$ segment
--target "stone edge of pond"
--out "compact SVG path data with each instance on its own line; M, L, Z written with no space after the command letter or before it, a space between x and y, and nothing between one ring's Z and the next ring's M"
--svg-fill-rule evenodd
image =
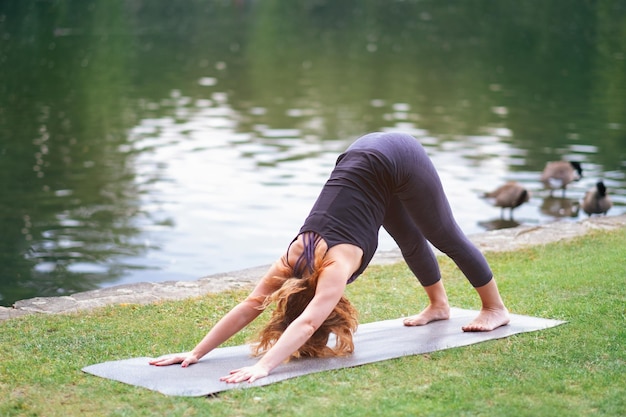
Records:
M214 274L194 281L173 281L154 283L148 282L116 286L73 294L69 296L49 297L39 297L18 301L11 307L0 307L0 321L35 313L44 314L70 313L102 307L114 304L144 304L169 300L178 300L201 296L226 290L252 286L270 265L264 265L231 272ZM525 224L514 228L495 230L468 236L482 252L511 251L521 248L567 240L580 236L594 230L611 230L626 227L626 214L617 216L603 216L587 218L576 222L554 222L535 226ZM394 264L403 260L398 249L378 251L371 264L376 265Z

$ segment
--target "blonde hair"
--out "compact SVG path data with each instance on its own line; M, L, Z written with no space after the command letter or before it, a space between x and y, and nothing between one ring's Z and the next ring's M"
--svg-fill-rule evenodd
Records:
M286 329L304 310L310 302L315 294L319 277L324 269L323 254L316 253L314 271L301 278L293 277L293 269L283 261L284 276L276 276L271 279L278 289L267 297L262 307L264 309L275 303L275 308L267 325L261 330L253 347L253 354L260 355L270 349L277 341ZM304 344L289 358L314 357L345 356L350 354L354 351L353 334L358 327L357 311L346 297L342 296L338 303L325 321ZM331 332L336 336L335 347L327 346Z

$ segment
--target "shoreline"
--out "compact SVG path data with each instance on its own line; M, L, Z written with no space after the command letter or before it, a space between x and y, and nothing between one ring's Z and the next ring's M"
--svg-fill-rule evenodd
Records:
M36 297L15 302L12 307L0 307L0 321L31 314L57 314L77 312L117 304L143 304L197 297L226 290L252 286L267 269L268 264L236 271L214 274L192 281L170 281L154 283L147 282L115 286L78 293L69 296L47 297ZM561 222L557 221L536 226L523 225L513 228L490 231L467 236L483 252L494 252L511 251L526 247L573 239L595 230L613 230L626 227L626 214L615 216L601 216L588 218L574 222ZM403 260L398 248L386 251L378 251L369 265L384 265L396 263Z

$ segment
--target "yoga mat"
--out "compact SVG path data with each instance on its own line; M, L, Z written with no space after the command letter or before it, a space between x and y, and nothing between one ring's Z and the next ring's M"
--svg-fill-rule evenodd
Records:
M452 308L450 320L433 322L425 326L409 327L403 326L401 318L359 325L354 337L355 349L354 353L347 357L319 358L309 358L294 360L276 367L269 376L251 383L230 384L219 381L220 377L228 374L231 370L254 364L259 359L251 357L249 345L218 348L209 353L196 364L183 369L179 364L163 367L152 366L147 363L153 358L143 357L101 363L82 368L84 372L97 376L149 389L171 396L204 396L235 388L257 387L312 373L361 365L409 355L422 354L507 337L515 334L546 329L566 322L513 314L509 324L489 332L462 332L461 327L469 322L479 313L476 311Z

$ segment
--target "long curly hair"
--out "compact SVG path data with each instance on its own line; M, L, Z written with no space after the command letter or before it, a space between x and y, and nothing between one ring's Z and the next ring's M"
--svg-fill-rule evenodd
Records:
M275 276L271 278L278 289L266 298L261 308L264 309L275 303L275 308L267 325L261 330L253 344L253 355L261 355L272 347L290 324L302 313L315 294L319 277L326 266L323 259L323 255L316 253L314 271L301 278L293 277L293 270L283 261L284 276ZM358 312L346 297L342 296L330 315L306 342L288 358L313 357L346 356L354 351L353 334L356 330L358 325ZM334 347L328 346L331 332L335 337Z

